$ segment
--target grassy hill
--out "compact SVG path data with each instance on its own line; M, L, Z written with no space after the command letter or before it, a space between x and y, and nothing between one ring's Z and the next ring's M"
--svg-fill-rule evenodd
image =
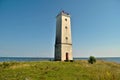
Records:
M98 61L94 64L90 64L86 61L84 60L80 60L82 61L68 62L58 62L50 61L52 62L47 61L35 62L6 62L0 63L0 80L120 80L120 64L111 62Z

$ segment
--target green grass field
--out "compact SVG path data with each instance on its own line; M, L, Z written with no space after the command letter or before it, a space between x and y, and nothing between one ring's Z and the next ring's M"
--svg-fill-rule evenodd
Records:
M82 61L66 62L58 62L50 61L52 62L47 61L35 62L6 62L0 63L0 80L120 80L120 64L111 62L98 61L94 64L90 64L86 61L84 60L80 60Z

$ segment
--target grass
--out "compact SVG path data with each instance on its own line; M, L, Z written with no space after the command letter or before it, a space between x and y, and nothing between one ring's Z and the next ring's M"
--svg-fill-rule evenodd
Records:
M112 62L98 61L94 64L89 64L87 61L83 60L79 60L81 61L69 62L59 62L49 61L33 62L4 62L0 63L0 80L120 80L120 64Z

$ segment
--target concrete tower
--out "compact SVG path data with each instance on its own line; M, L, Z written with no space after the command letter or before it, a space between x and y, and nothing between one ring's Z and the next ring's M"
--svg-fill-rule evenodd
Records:
M72 53L72 45L71 30L71 24L70 15L67 13L63 11L59 13L56 17L56 34L55 49L55 60L58 61L73 60Z

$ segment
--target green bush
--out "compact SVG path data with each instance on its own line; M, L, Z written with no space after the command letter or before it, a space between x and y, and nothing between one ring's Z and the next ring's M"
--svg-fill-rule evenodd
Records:
M92 64L96 62L96 58L94 56L90 56L88 60L88 62Z

